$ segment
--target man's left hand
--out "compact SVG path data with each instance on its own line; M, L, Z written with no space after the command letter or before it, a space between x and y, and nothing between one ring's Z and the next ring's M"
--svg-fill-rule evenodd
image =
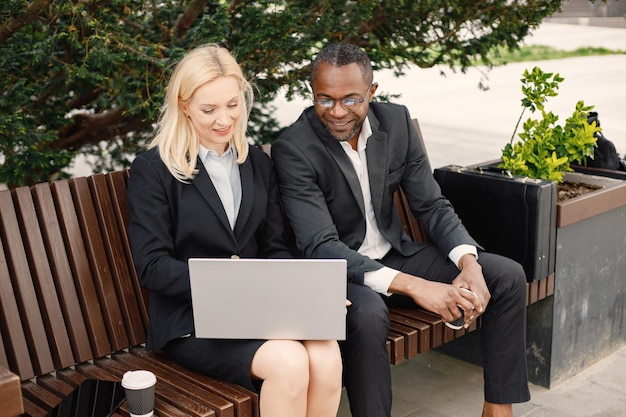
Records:
M490 294L488 289L482 272L482 268L477 261L475 256L471 254L467 254L460 258L459 265L461 271L452 283L455 287L468 289L474 293L476 297L469 293L461 293L470 301L474 307L473 311L465 314L465 327L467 328L478 316L484 312L490 299Z

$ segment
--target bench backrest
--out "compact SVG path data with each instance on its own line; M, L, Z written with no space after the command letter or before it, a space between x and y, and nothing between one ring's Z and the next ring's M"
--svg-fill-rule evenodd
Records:
M147 318L146 299L135 274L126 233L128 218L125 192L128 171L108 173L0 191L0 330L0 365L7 367L25 380L145 342Z

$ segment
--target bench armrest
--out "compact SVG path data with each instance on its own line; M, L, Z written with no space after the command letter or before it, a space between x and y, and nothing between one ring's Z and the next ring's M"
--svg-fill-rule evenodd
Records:
M14 417L24 413L20 379L18 375L12 373L7 369L0 366L0 417Z

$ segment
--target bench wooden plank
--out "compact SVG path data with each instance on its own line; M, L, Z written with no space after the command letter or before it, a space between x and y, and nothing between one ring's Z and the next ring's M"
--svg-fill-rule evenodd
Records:
M408 360L417 355L418 351L418 331L414 328L392 321L390 323L390 330L396 334L401 335L404 342L404 358Z
M398 314L405 316L424 323L429 326L430 332L430 348L432 349L443 344L444 336L444 325L442 320L438 315L419 308L415 309L411 308L394 308L393 311Z
M430 350L431 343L430 341L431 335L430 326L424 322L416 320L413 318L402 315L397 313L395 308L390 308L390 319L392 323L399 323L415 330L417 334L417 350L416 354L426 352Z
M74 362L63 363L60 367L70 366L77 362L85 361L93 357L82 311L68 259L66 250L49 183L36 184L32 189L33 199L38 212L40 226L45 246L45 251L48 255L49 263L58 297L54 302L59 302L62 310L64 322L58 324L65 325L74 356ZM32 253L32 257L44 255L38 253ZM41 251L44 248L36 248Z
M30 400L26 398L23 400L24 404L24 413L26 416L33 417L46 417L48 416L48 412L49 410L44 409L30 401Z
M61 398L64 398L69 395L75 390L75 386L68 383L60 379L56 378L50 374L36 377L37 385L47 390Z
M403 334L395 332L393 329L390 329L387 340L391 342L390 359L390 364L396 365L404 362L405 358L405 346Z
M66 179L51 184L51 189L57 210L66 250L77 294L94 357L99 357L111 353L112 349L100 303L86 250L69 183Z
M123 244L121 236L126 234L125 230L121 233L115 215L107 183L104 174L91 175L88 179L95 210L100 229L97 238L102 237L104 245L104 254L110 268L112 280L117 292L118 301L126 326L126 330L130 346L146 342L146 330L144 318L138 307L140 299L135 296L135 288L132 282L133 277L129 269L134 268L133 264L128 265L128 260L123 250ZM94 230L85 228L84 233L91 234ZM94 261L99 262L105 260L101 257L97 257Z
M41 310L43 321L55 368L62 368L75 364L68 335L55 286L50 268L50 263L41 232L41 228L35 208L30 188L26 187L19 187L14 190L14 201L22 233L22 237L27 255L37 297L33 302L38 303Z
M55 370L48 342L43 319L39 306L26 252L22 241L16 213L10 192L0 192L0 229L2 230L5 253L8 262L13 289L16 298L28 350L13 350L12 355L14 360L20 367L20 375L22 379L28 379L35 375L26 372L28 367L24 363L30 359L33 371L37 374L45 374ZM19 337L18 332L13 332L14 336ZM21 344L20 340L15 342Z
M99 301L102 308L103 316L112 350L116 351L128 347L130 343L127 335L125 321L116 295L116 290L111 278L112 272L107 259L102 236L100 234L99 225L87 178L81 177L70 180L70 187L76 208L77 214L87 253Z
M137 301L139 309L146 329L148 325L148 291L142 287L135 269L127 231L129 222L129 213L126 190L127 182L129 175L129 170L110 172L105 176L111 196L112 203L120 232L119 235L122 241L126 262L130 266L129 270L132 283L135 288L135 292L138 296Z
M55 395L54 393L46 389L31 381L22 382L22 392L25 399L31 402L38 407L47 410L52 409L62 401L63 397Z
M4 368L9 368L18 371L20 375L26 375L28 378L34 376L34 372L28 351L28 347L24 330L18 308L16 295L11 282L3 245L2 241L7 238L1 235L0 244L0 328L2 330L0 337L2 341L2 350L0 356L0 371ZM0 193L0 213L2 210L2 196Z

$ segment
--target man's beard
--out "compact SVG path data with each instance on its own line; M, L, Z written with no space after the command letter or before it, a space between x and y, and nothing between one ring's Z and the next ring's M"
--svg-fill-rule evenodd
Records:
M345 142L348 141L354 137L356 133L360 130L363 124L363 120L362 120L353 127L349 132L344 135L340 136L335 135L327 125L325 125L325 126L327 130L331 135L333 137L337 140L341 142Z

